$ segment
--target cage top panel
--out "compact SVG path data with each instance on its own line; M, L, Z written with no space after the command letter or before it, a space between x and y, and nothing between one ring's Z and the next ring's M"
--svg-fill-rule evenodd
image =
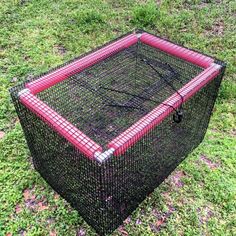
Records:
M109 142L158 105L202 71L204 70L197 66L175 57L169 55L159 50L142 43L138 43L109 57L102 61L39 93L37 96L54 110L69 121L93 140L105 147Z
M144 32L140 34L129 34L111 42L97 50L92 52L40 77L33 80L25 85L30 93L22 97L21 101L53 127L62 135L73 143L87 156L93 157L96 151L106 150L116 140L122 139L122 135L156 109L160 104L174 110L178 109L164 102L176 95L183 102L184 98L178 91L189 86L191 81L199 76L205 79L209 76L213 78L218 68L214 68L214 59ZM126 142L127 136L120 144ZM197 82L194 86L198 86Z

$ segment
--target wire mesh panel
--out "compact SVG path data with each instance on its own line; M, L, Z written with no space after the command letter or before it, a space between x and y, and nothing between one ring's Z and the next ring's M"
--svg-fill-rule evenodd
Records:
M35 167L46 181L77 210L92 227L101 235L109 233L118 227L123 221L176 167L202 140L205 134L225 68L225 64L207 56L139 30L139 32L125 35L99 48L43 75L33 79L11 89L11 94L26 137L29 148L32 154Z

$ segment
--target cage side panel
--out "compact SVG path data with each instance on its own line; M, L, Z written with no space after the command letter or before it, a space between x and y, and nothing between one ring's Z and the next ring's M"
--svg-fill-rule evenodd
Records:
M163 122L140 140L123 155L118 157L114 156L109 159L104 166L103 175L103 200L106 207L104 218L105 226L109 232L118 227L139 204L144 200L146 196L154 190L178 165L193 149L197 147L202 140L205 134L212 111L216 98L222 75L220 75L201 90L184 104L184 118L182 122L178 124L174 122L171 115L166 118Z
M40 118L29 110L18 101L17 92L12 91L12 96L28 145L32 155L35 168L51 187L74 207L85 220L90 225L99 233L103 234L103 229L101 193L101 169L98 163L87 158L81 153L75 147L52 128L41 118Z
M42 77L38 79L27 84L26 83L26 87L30 89L30 91L34 94L42 91L50 87L79 72L80 72L86 68L91 66L95 64L100 61L101 61L117 52L129 47L134 44L138 41L137 37L135 34L131 34L115 42L88 55L69 64Z

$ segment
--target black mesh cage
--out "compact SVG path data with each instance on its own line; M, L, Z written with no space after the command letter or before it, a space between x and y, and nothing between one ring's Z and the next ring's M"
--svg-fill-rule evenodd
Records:
M110 233L120 225L126 218L176 167L202 140L205 134L225 68L225 64L208 56L172 43L143 31L125 35L97 49L45 74L12 88L10 92L30 150L32 155L35 168L54 190L67 200L101 236Z

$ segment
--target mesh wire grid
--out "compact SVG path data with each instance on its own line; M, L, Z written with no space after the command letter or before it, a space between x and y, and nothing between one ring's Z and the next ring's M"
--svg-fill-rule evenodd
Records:
M220 74L182 105L184 110L183 120L179 123L173 121L172 113L157 126L153 128L123 154L110 156L106 161L102 163L89 159L48 123L46 118L36 114L22 104L19 100L18 92L25 88L25 83L11 89L11 94L26 137L27 142L32 155L35 168L52 187L56 191L67 200L101 236L110 233L120 225L123 221L176 167L202 140L206 131L225 67L222 62L214 61L222 66ZM116 52L97 63L37 94L39 99L105 149L108 143L149 112L163 102L175 92L204 70L203 68L139 41L129 47Z
M116 54L93 66L78 74L74 75L68 79L61 82L38 94L39 98L68 120L92 139L106 148L106 144L155 107L171 95L175 90L167 84L166 80L170 82L176 90L195 76L204 70L199 67L186 62L177 58L171 58L165 53L139 42L138 44ZM157 69L160 75L144 62L144 58L146 60Z

